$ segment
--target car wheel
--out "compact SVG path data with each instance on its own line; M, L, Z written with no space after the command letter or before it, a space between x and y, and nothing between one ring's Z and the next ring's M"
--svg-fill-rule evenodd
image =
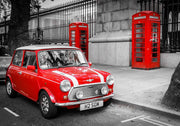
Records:
M8 96L12 98L16 97L17 93L12 87L11 81L8 79L6 82L6 91Z
M104 107L106 107L110 105L112 101L112 99L111 97L108 101L104 102Z
M39 104L41 112L43 117L47 118L51 118L56 116L57 112L57 107L53 104L55 103L52 103L50 99L48 94L44 91L43 90L40 94L39 100Z

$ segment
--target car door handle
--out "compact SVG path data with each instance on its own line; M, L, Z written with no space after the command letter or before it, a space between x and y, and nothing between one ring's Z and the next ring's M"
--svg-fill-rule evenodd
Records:
M21 75L23 73L21 71L17 73Z

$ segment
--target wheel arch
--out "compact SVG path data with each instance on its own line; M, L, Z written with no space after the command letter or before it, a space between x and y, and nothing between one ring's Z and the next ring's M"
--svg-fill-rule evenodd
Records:
M41 92L45 91L49 96L50 99L52 103L56 103L56 100L52 92L46 87L42 87L39 92L38 97L38 101L41 93Z
M6 75L5 82L6 84L8 79L11 81L12 86L14 86L12 79L10 75Z

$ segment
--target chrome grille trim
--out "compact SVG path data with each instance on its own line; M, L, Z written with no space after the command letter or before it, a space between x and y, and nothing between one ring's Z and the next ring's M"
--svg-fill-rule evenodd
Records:
M76 95L75 97L76 92L80 90L84 92L85 93L83 99L91 98L100 96L104 96L100 93L99 89L100 90L103 86L107 86L108 87L107 83L94 83L92 84L86 84L80 85L77 87L75 87L71 88L71 89L68 95L68 99L71 101L77 100ZM98 94L95 93L96 90L98 90Z
M101 100L112 98L114 95L115 94L109 94L111 95L100 97L101 98L96 98L87 100L77 101L73 102L61 103L55 103L55 106L61 106L59 107L65 106L69 106L82 104L91 102Z

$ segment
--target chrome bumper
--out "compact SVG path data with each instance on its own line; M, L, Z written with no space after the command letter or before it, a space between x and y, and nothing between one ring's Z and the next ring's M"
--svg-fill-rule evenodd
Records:
M87 100L78 101L74 102L60 103L55 103L55 106L70 106L75 105L82 104L95 101L107 99L111 98L115 95L113 94L110 95L98 98L91 99Z

